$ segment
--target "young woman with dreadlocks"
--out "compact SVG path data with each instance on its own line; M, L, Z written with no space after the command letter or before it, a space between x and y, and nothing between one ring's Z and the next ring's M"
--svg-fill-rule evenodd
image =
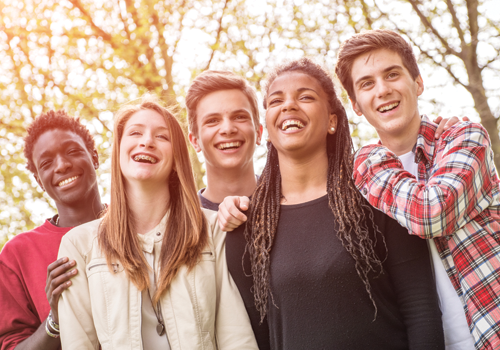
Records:
M441 320L426 242L403 233L402 227L384 214L371 208L356 189L351 178L353 149L346 112L335 93L334 84L326 71L308 59L301 59L278 67L268 76L264 98L267 129L269 134L267 162L251 200L247 223L226 237L228 263L231 274L241 292L253 325L268 318L271 349L444 349Z

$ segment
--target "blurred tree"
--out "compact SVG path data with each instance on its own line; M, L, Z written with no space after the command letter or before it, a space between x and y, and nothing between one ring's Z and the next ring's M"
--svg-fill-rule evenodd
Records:
M42 201L51 203L24 168L21 139L27 126L35 116L49 109L65 108L70 114L81 117L95 136L101 158L100 181L105 195L109 181L109 150L112 125L112 113L121 105L147 91L155 92L171 105L183 105L185 91L193 77L205 69L230 69L244 76L260 91L262 78L276 63L306 55L315 57L333 71L337 50L341 42L353 34L369 28L386 28L400 30L420 51L420 66L433 72L445 71L452 84L464 87L472 96L474 105L493 141L495 152L499 156L497 122L499 108L500 34L499 15L489 9L494 0L431 0L427 1L405 0L121 0L114 1L93 0L0 0L0 236L18 233L40 223L42 219L32 203ZM347 108L353 128L353 136L357 145L375 137L373 130L365 127L362 121ZM199 186L202 186L203 170L194 153L192 157ZM431 98L430 103L438 112L441 105L439 100ZM265 154L265 147L257 150L257 157ZM347 104L346 93L341 94Z

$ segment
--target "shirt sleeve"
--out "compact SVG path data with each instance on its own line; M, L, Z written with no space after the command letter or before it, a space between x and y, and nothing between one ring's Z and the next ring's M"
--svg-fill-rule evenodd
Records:
M99 343L93 321L90 298L90 294L87 277L85 272L86 268L86 264L84 256L67 236L62 239L58 255L58 258L65 256L76 261L76 266L79 267L79 273L72 278L72 286L63 292L59 300L58 307L61 335L61 344L63 349L99 349Z
M29 298L26 293L26 287L21 278L9 267L0 259L0 311L2 315L0 318L0 350L14 349L20 343L32 335L38 328L41 324L39 319Z
M409 349L444 349L444 339L440 309L428 249L427 242L417 237L408 235L406 229L401 226L394 220L380 213L375 213L378 218L382 217L384 225L378 225L384 236L387 248L387 258L383 266L388 272L393 286L400 312L407 330Z
M385 147L378 145L365 146L357 152L354 167L353 178L357 187L369 203L396 220L413 234L425 238L433 238L452 234L469 222L489 206L493 200L492 194L494 187L498 185L488 133L479 124L468 124L462 127L454 129L445 139L445 145L434 165L426 184L421 183L411 174L405 171L398 157Z
M220 230L218 224L212 225L215 251L216 265L216 277L217 295L216 299L217 305L215 328L218 349L258 349L257 343L251 325L250 320L246 311L244 304L237 287L230 274L227 266L225 248L225 238L226 234Z

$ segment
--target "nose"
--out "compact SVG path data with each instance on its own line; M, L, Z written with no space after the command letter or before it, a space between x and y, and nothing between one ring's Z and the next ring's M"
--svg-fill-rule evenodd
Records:
M237 133L237 128L233 122L230 118L224 118L222 121L221 126L219 130L220 133L226 135L232 135L236 133Z
M283 101L283 103L281 107L281 111L284 112L298 109L297 105L294 98L288 97Z
M155 140L154 136L149 133L144 133L140 140L140 146L149 149L154 149L155 147Z
M392 93L392 89L390 83L385 81L386 80L382 80L378 82L377 83L377 96L380 98Z
M58 155L55 161L56 163L55 173L63 173L67 172L68 169L72 168L72 163L65 157L61 155Z

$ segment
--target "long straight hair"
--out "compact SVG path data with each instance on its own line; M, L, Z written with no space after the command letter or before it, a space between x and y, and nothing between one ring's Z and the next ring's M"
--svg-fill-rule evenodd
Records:
M136 287L142 291L149 287L150 283L148 276L149 265L144 257L129 204L124 184L124 178L120 169L120 145L125 125L134 113L143 110L151 110L157 112L164 118L169 131L172 145L173 167L168 180L170 199L168 204L169 214L161 249L159 264L160 275L153 301L155 304L167 289L181 267L186 264L189 270L194 267L208 241L208 233L206 220L200 206L189 157L186 139L179 123L169 110L161 105L157 97L148 94L143 96L139 103L125 105L116 113L114 123L114 136L112 154L111 187L111 198L109 208L100 225L98 239L99 245L105 256L111 271L111 263L116 260L121 262L127 275Z

